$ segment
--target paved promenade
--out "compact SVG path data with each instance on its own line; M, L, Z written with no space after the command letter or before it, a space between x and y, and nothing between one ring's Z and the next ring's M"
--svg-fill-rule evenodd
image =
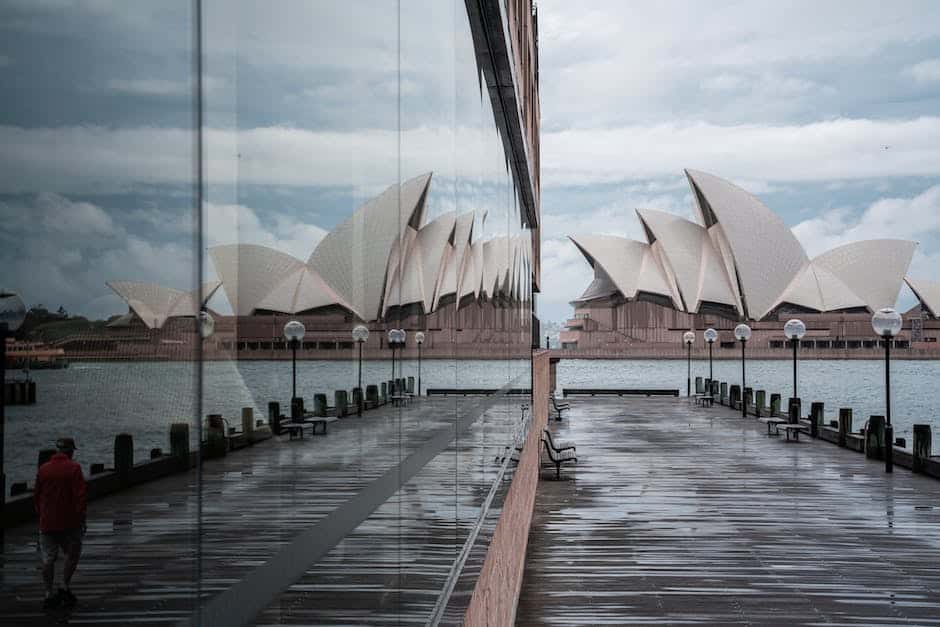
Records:
M517 616L519 625L657 624L738 625L940 625L940 482L899 469L887 476L881 463L808 437L796 443L767 436L764 425L723 408L695 409L684 399L607 399L574 400L564 423L553 423L557 439L575 442L580 464L567 472L568 480L540 482L530 539L524 585Z
M73 585L81 604L71 615L48 614L39 609L42 593L35 550L36 530L31 526L9 530L0 573L0 624L43 625L58 621L76 624L174 624L189 619L197 593L196 577L201 572L205 606L215 619L205 624L236 624L229 611L241 622L326 624L426 622L498 470L495 458L520 420L520 398L426 398L400 411L389 406L333 422L327 435L291 441L284 436L206 463L201 505L202 525L197 527L198 497L194 473L171 477L92 502L83 558ZM243 612L260 598L256 612Z

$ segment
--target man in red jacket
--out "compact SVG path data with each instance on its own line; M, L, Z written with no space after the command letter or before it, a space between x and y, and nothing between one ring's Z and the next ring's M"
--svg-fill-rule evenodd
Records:
M70 590L70 582L79 562L86 523L86 485L80 465L71 459L76 449L73 438L60 438L56 444L58 452L39 468L35 485L34 502L39 521L40 545L42 556L42 575L46 594L43 605L48 608L63 605L67 607L74 606L77 600ZM60 548L65 556L63 575L65 588L53 593L55 565Z

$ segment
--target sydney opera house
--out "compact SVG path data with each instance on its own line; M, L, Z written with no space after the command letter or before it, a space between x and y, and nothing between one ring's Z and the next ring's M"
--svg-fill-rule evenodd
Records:
M373 331L365 350L382 350L387 329L398 328L426 333L424 349L428 357L463 355L506 357L506 345L521 357L528 354L531 327L532 255L531 231L521 228L517 235L482 238L477 235L486 217L485 211L447 212L427 221L426 201L433 174L428 173L388 187L384 192L362 205L318 243L305 261L273 248L242 242L209 248L208 256L219 280L204 284L201 295L148 283L122 280L107 284L129 306L126 314L109 323L108 347L117 352L133 344L127 338L143 336L145 346L186 349L194 338L192 319L205 307L215 321L215 332L206 345L206 355L264 359L286 356L282 327L288 320L298 319L308 328L302 348L324 358L346 356L353 345L350 331L356 324L367 323ZM208 310L207 304L219 289L224 293L232 315Z
M733 327L744 319L755 329L749 349L765 356L787 356L783 325L787 319L798 315L810 329L801 344L821 357L867 356L864 350L878 348L870 327L870 313L882 307L894 307L905 280L921 303L905 315L905 328L894 344L915 354L935 348L940 326L935 314L940 311L940 286L906 277L917 243L912 241L885 239L851 242L810 259L799 241L781 219L753 195L727 181L708 173L686 170L697 221L654 210L636 210L647 241L643 242L610 235L578 235L570 238L594 270L594 280L574 303L574 315L560 336L562 347L573 355L682 355L682 333L691 329L700 332L711 326L720 332L716 349L734 347Z

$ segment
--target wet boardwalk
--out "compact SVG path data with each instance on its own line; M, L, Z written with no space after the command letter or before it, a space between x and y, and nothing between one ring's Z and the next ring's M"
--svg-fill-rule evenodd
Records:
M564 423L554 423L557 439L573 441L578 447L579 464L565 480L540 482L517 621L521 625L656 624L765 625L940 625L940 482L900 470L885 476L882 464L824 442L801 439L799 444L767 436L765 426L724 409L693 409L685 399L576 400Z
M520 399L428 398L400 411L389 406L332 424L328 435L292 442L283 436L206 464L201 504L193 473L167 478L92 503L83 559L72 586L81 602L72 615L48 615L39 609L41 596L33 526L9 530L0 575L0 624L45 625L56 619L74 624L174 624L191 617L201 575L204 605L222 615L263 598L258 613L238 616L240 622L321 624L426 622L498 470L495 458L520 420ZM213 624L236 624L221 617ZM280 580L299 565L296 575ZM202 525L195 524L201 506Z

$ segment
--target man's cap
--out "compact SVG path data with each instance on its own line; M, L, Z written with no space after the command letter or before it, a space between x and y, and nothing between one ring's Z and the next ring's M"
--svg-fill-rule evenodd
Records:
M63 451L72 451L77 450L76 448L74 439L69 437L65 437L63 438L59 438L56 442L56 446L58 450Z

